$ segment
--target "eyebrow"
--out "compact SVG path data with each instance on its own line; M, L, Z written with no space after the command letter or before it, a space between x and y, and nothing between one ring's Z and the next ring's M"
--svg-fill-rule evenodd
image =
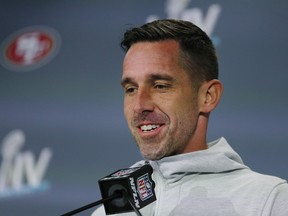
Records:
M129 83L134 83L134 81L130 78L126 77L128 78L122 79L121 83L120 83L122 87L126 87L124 86Z
M176 79L168 75L164 74L151 74L148 79L147 81L149 82L153 82L157 80L162 80L174 82L176 81ZM131 83L135 83L137 82L132 79L133 78L126 77L128 78L124 78L121 82L121 86L124 87L126 84Z

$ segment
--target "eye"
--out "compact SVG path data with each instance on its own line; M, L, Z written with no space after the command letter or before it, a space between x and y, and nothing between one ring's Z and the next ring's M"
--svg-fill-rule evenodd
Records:
M161 84L158 84L154 86L155 88L160 89L166 88L165 87L165 86Z
M161 83L157 83L154 85L154 89L155 88L160 90L169 88L169 85L167 84Z
M126 94L130 94L134 93L137 89L135 86L128 86L124 88Z

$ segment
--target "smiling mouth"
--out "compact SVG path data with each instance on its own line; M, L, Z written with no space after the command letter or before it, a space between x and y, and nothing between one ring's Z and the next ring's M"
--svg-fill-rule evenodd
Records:
M150 124L148 125L144 125L140 126L141 131L145 133L145 132L149 132L154 130L160 127L160 125Z

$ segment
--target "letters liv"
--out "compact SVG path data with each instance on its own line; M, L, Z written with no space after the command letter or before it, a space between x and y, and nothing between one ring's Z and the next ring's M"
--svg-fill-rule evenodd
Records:
M52 151L48 148L44 148L40 153L38 160L35 160L35 155L30 151L20 151L23 146L25 142L25 134L20 130L14 130L7 134L4 138L2 142L1 151L2 160L0 166L0 197L4 195L9 195L23 192L28 189L30 191L39 187L40 187L43 182L43 178L49 164L52 155Z
M165 11L167 15L167 18L174 19L181 19L193 22L195 24L205 31L206 32L208 36L210 36L215 46L216 46L220 43L220 39L216 36L213 35L213 33L220 15L221 11L221 6L218 4L213 4L209 6L206 12L206 13L201 9L197 7L189 8L188 7L191 2L191 0L167 0L166 3L165 7ZM146 22L150 22L154 20L159 19L159 16L155 15L149 15L146 20Z

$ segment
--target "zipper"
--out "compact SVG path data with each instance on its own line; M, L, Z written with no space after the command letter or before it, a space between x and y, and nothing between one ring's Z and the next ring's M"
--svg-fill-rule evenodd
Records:
M164 196L164 192L165 184L162 183L163 180L162 180L158 170L156 171L158 172L154 172L155 184L156 203L154 208L154 212L153 216L160 216L161 214L161 206L164 206L161 204L163 199L160 198ZM156 168L155 166L154 168Z

